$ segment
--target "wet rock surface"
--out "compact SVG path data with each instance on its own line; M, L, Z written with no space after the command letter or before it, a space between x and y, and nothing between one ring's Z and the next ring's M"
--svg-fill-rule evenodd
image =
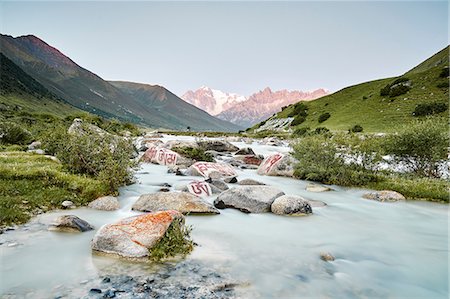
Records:
M89 283L94 287L89 287L82 298L174 298L172 299L187 298L197 299L204 298L238 298L235 288L248 286L247 284L234 280L227 275L218 273L209 268L192 261L186 261L175 265L170 264L165 266L157 272L146 275L109 275L101 277L96 281Z
M88 223L88 222L76 216L72 215L64 215L56 218L52 224L51 223L48 229L52 231L67 232L83 232L95 229Z
M329 187L317 184L311 183L309 183L306 187L306 191L313 192L322 192L333 191L333 189Z
M106 196L98 198L90 203L89 203L88 207L94 209L107 211L111 211L116 210L120 208L120 206L119 202L117 198L112 196Z
M299 196L294 196L284 195L275 199L271 206L272 213L279 215L283 215L302 216L307 215L312 213L312 209L310 205L304 198Z
M365 193L362 198L374 200L382 202L394 202L404 200L406 199L403 195L395 191L385 190L381 191L377 191Z

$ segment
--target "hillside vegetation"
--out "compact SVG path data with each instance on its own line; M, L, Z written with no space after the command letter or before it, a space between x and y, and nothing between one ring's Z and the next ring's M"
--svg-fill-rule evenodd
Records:
M393 132L402 124L409 123L418 118L414 113L417 106L421 104L422 115L432 115L433 117L447 119L448 100L449 94L448 73L449 59L448 61L449 48L447 47L436 54L402 76L367 82L345 88L333 94L308 102L301 102L287 107L271 118L281 118L292 117L296 118L294 129L307 128L314 129L318 127L325 127L331 130L348 130L357 125L361 126L365 132ZM300 109L302 105L306 106L306 114L304 109ZM254 128L260 127L257 124Z

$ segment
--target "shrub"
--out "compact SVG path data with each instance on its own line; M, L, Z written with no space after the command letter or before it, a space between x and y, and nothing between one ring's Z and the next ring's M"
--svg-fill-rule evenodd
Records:
M390 88L389 97L395 97L406 93L412 88L406 85L400 84L398 85L396 85Z
M296 129L293 133L293 135L297 137L301 137L309 134L310 128L308 127L304 127Z
M32 141L32 137L31 133L24 129L20 126L14 123L10 122L0 122L0 143L7 144L17 144L21 145L26 144Z
M339 144L333 141L333 139L319 135L303 137L298 143L294 145L294 155L299 161L295 168L295 176L301 179L317 181L328 184L335 184L348 186L351 185L362 185L377 180L377 176L365 169L360 165L352 163L346 163L342 154L339 150Z
M321 123L325 121L330 118L331 114L330 116L330 113L326 112L322 114L321 114L318 119L318 122Z
M301 115L297 115L294 119L290 124L290 126L294 126L298 125L302 123L306 120L306 117Z
M329 135L327 134L331 131L328 128L324 127L317 127L314 131L315 134Z
M363 127L359 125L354 125L350 130L350 131L355 133L360 132L362 132L363 131Z
M439 76L441 78L445 78L449 77L449 67L444 67L446 68L443 68Z
M307 116L307 112L308 108L304 103L299 103L295 105L293 111L291 111L288 115L288 117L293 117L299 115L306 117Z
M444 124L438 123L432 119L427 119L423 121L419 121L404 127L396 134L389 137L386 142L386 149L387 153L393 155L394 161L404 163L408 169L419 175L429 177L439 177L438 169L439 164L446 159L448 154L447 150L449 142L449 137L447 133L447 129Z
M175 219L171 224L165 233L163 237L150 251L150 259L157 261L170 257L173 257L179 255L185 255L192 251L194 244L190 237L191 227L185 227L183 219Z
M423 116L435 114L443 112L447 110L448 109L448 105L447 103L439 102L436 102L432 103L428 103L418 104L415 109L413 113L413 116Z
M176 147L171 149L183 156L197 161L201 161L212 162L214 161L213 156L207 153L205 153L205 150L199 148L185 147Z
M68 134L62 127L58 127L54 132L42 137L43 147L46 151L55 155L70 172L75 173L88 175L108 184L110 192L116 192L119 187L130 182L132 178L131 169L136 163L131 159L133 152L133 147L129 142L115 135L102 135L89 131L89 127L85 126L84 130L90 133L86 134Z
M441 82L436 85L436 87L443 89L449 88L449 81L443 81L445 82Z

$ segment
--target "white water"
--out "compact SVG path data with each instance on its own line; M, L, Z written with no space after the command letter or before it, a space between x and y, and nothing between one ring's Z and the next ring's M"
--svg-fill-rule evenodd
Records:
M288 194L293 194L326 202L328 207L314 209L314 214L307 217L285 217L268 214L245 214L232 209L222 210L220 215L208 216L187 216L187 223L193 226L192 238L199 245L187 259L199 262L241 281L249 282L249 286L238 289L238 295L247 298L448 298L448 206L434 203L418 202L380 203L361 198L365 190L333 187L336 191L323 193L312 193L305 191L306 182L287 178L258 176L254 170L239 170L239 179L253 178L278 187ZM114 212L97 211L84 208L69 211L57 211L42 215L20 229L0 235L0 295L15 294L20 298L46 298L62 295L77 297L85 295L89 288L99 286L90 280L106 273L141 274L154 270L155 266L132 263L106 257L92 256L89 243L96 231L74 234L48 232L45 226L59 215L68 213L76 215L97 227L137 213L130 211L132 204L141 194L155 192L159 189L158 184L167 183L175 186L199 177L182 177L168 174L164 166L145 164L137 175L140 183L122 188L120 197L121 209ZM251 144L256 153L266 155L281 148ZM325 262L319 259L320 252L329 252L337 258L332 262ZM233 143L241 147L250 146L243 143Z

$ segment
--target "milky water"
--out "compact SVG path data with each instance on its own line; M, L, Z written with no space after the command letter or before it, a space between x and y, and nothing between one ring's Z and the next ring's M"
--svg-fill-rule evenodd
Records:
M365 190L332 186L336 191L321 193L312 193L305 190L307 182L287 178L259 176L254 170L238 170L239 179L252 178L280 188L287 194L297 195L326 202L326 207L313 209L314 214L307 217L286 217L269 214L245 214L233 209L221 210L221 215L203 216L187 216L187 223L193 227L192 236L195 242L199 244L186 259L206 266L247 284L237 289L237 294L244 298L448 298L448 206L434 203L416 202L383 203L362 199ZM63 295L78 297L85 295L89 288L98 286L96 279L102 275L119 273L140 275L158 270L159 265L132 263L108 257L91 255L90 243L95 231L76 234L52 232L46 230L46 226L56 217L69 212L57 211L41 215L22 228L0 235L0 295L15 294L19 297L36 298L45 298ZM131 211L131 206L141 194L157 192L160 183L168 183L175 187L199 177L182 177L168 174L165 166L144 164L136 175L139 183L121 189L120 201L121 209L113 212L99 211L83 208L70 211L98 228L105 224L137 213ZM254 144L250 146L259 154L266 155L275 151L289 151L287 147L271 147ZM325 262L320 259L320 252L329 252L337 258L332 262ZM233 143L241 147L249 145L242 143ZM174 138L190 140L187 136Z

